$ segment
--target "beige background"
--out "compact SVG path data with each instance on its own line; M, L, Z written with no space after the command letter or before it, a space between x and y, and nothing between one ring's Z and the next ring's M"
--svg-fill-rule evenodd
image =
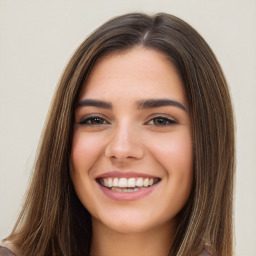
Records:
M111 17L133 11L141 11L153 14L157 12L168 12L184 19L198 30L210 45L216 54L223 68L230 86L235 108L237 128L237 167L235 201L236 255L251 256L256 255L256 199L256 153L256 39L256 0L250 0L139 0L122 1L118 0L95 0L91 1L65 0L32 1L22 0L0 0L0 205L0 238L4 237L10 231L19 210L33 164L38 141L54 90L63 69L74 50L91 31Z

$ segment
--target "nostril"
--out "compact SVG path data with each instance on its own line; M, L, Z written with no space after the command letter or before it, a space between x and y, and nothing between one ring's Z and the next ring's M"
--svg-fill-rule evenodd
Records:
M130 142L125 144L116 144L112 142L106 146L105 152L105 156L112 159L112 160L121 161L125 160L139 159L143 157L144 155L144 150L142 146L138 143L134 143Z

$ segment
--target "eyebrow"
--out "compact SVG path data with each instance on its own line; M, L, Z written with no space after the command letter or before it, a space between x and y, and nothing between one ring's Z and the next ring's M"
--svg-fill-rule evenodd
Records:
M143 109L156 108L166 106L172 106L177 107L185 111L189 111L188 110L184 105L179 102L175 100L169 99L149 99L147 100L142 100L137 103L137 108L139 109Z
M137 103L137 109L145 109L156 108L166 106L172 106L177 107L185 111L189 111L188 110L184 105L179 102L175 100L169 99L149 99L145 100L139 100ZM83 99L85 100L81 100L76 107L91 106L107 109L111 109L113 108L112 103L104 101L99 100L87 99Z
M99 100L87 99L83 99L85 100L81 100L78 104L77 107L88 106L93 106L106 109L112 109L112 104L109 102L107 102Z

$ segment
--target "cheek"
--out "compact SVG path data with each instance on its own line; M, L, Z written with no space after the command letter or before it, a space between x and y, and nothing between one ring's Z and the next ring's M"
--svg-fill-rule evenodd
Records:
M96 145L100 145L94 137L84 133L77 131L74 135L72 144L71 159L71 166L70 170L71 178L73 184L77 195L84 207L91 212L95 211L93 202L94 198L92 186L91 178L92 172L92 167L95 162L98 158L99 153L99 149Z
M98 145L92 136L86 136L86 134L78 131L74 135L72 144L71 159L71 177L73 184L78 196L83 203L87 197L86 196L90 191L90 185L89 181L92 173L91 168L96 160L98 153L97 145Z
M171 175L177 173L184 174L192 172L193 159L192 142L190 132L186 130L182 132L176 132L162 137L158 136L155 140L151 139L152 144L151 149L155 157L165 168L167 172Z
M88 135L79 131L74 134L72 146L71 156L71 160L73 168L73 171L78 172L88 172L89 175L90 166L92 166L93 162L95 162L97 158L100 153L100 144L97 137Z
M186 202L190 194L193 181L193 152L192 141L191 136L189 131L185 132L176 132L172 134L168 134L165 138L161 137L159 142L159 135L155 142L151 140L155 146L151 146L151 151L158 163L162 166L167 177L166 181L168 184L166 194L169 201L165 204L171 204L171 208L175 205L177 212L180 211Z
M193 150L192 141L191 137L189 133L185 133L172 139L169 147L169 151L167 148L167 152L169 152L169 156L170 156L172 161L178 169L182 170L184 173L184 175L189 174L192 172L193 160Z

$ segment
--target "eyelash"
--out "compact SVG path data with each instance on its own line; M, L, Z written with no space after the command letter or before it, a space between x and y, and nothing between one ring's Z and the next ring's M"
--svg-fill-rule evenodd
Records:
M95 126L97 126L109 124L111 123L109 122L103 117L95 115L91 115L93 116L88 116L79 122L80 125ZM93 121L100 122L98 121L103 122L105 123L98 123L94 124L92 123Z
M177 122L169 117L165 117L165 116L160 115L152 118L144 124L147 125L149 125L161 127L166 126L173 125L177 124ZM77 123L81 125L93 126L97 126L110 124L111 123L104 118L104 117L94 115L92 116L88 116L79 122ZM158 121L158 124L155 123L155 121ZM96 123L92 123L95 121L96 121Z
M148 125L161 126L159 127L174 125L178 123L175 120L165 116L159 115L160 116L156 116L150 119L146 124ZM156 122L158 119L158 124L154 123L155 120ZM160 120L160 124L159 122ZM152 121L153 123L151 123Z

